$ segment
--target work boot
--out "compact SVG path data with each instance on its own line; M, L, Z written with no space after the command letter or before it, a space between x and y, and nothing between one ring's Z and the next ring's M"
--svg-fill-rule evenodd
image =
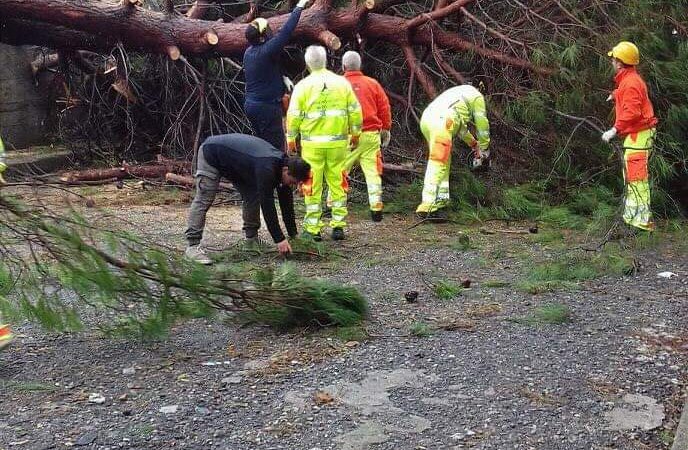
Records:
M188 259L203 265L209 265L213 263L212 259L208 256L204 249L199 245L193 245L186 248L185 257Z
M331 236L334 241L341 241L345 239L344 228L333 228Z
M436 223L444 223L448 221L448 217L446 209L442 208L435 211L429 214L428 218L433 222Z
M415 213L417 218L420 220L425 220L429 218L430 214L429 212L423 211L418 211Z
M10 325L0 325L0 350L2 350L8 346L13 340L14 336L9 326Z
M303 231L301 235L301 239L306 240L308 240L318 242L322 241L322 237L320 233L315 234L305 231Z
M383 219L383 212L381 211L371 211L371 220L374 222L381 222Z
M332 209L329 207L325 207L321 215L322 218L331 218L332 216Z

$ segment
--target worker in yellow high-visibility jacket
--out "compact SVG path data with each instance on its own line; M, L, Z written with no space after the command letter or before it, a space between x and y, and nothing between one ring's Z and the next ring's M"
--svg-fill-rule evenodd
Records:
M416 211L420 217L445 218L444 208L448 205L450 197L449 190L449 181L453 136L458 135L474 152L473 169L489 164L489 155L490 134L484 97L474 86L464 85L448 89L431 102L422 114L420 126L429 148L429 154L421 202ZM467 126L470 122L475 126L477 138L469 131Z
M305 62L311 74L298 83L294 88L287 113L287 143L289 152L295 152L297 148L297 139L300 139L301 156L311 166L311 177L303 186L306 209L304 221L304 237L320 240L324 224L321 220L323 181L327 182L332 203L332 216L330 222L333 240L343 240L346 223L348 181L344 164L350 149L358 146L362 123L362 111L352 88L346 79L326 69L327 56L323 46L309 46L305 53Z

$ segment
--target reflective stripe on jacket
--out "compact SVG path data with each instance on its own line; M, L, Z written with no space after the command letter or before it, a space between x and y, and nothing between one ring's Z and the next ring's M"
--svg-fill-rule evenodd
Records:
M620 135L626 135L654 128L656 127L658 121L654 115L653 107L650 101L647 87L645 83L638 73L635 67L629 67L623 69L616 74L615 79L617 87L613 94L615 102L616 121L614 125Z
M349 136L357 136L361 134L362 118L361 107L349 82L343 77L323 69L314 72L296 85L292 94L287 114L287 141L290 148L295 146L296 139L300 136L302 142L313 142L321 146L334 145L341 145L348 142Z
M389 130L391 127L391 110L388 98L382 86L374 79L365 75L359 71L347 71L344 75L351 85L361 106L363 115L363 120L362 131L372 131Z

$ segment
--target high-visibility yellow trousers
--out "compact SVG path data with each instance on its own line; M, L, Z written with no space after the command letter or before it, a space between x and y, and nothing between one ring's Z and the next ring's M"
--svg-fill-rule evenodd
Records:
M424 115L421 120L421 130L427 142L429 151L421 203L417 208L416 212L430 213L447 206L450 198L449 191L449 182L452 148L452 135L447 126L447 119L442 116L428 116Z
M648 165L650 152L653 146L655 134L655 128L630 134L624 139L624 179L626 188L624 206L623 219L627 224L640 229L649 231L654 229L650 201L651 201Z
M383 165L381 147L381 140L379 131L365 131L360 135L359 145L354 151L349 154L344 164L345 169L348 173L355 164L359 161L366 180L370 210L375 211L382 211L383 207L382 196L382 181ZM328 195L328 205L331 205L331 199Z
M302 142L301 157L310 164L311 170L310 178L302 186L306 209L304 220L304 228L308 233L318 234L325 225L321 219L322 211L322 204L323 182L327 183L332 206L332 217L329 224L333 228L342 228L346 226L345 218L348 214L347 205L348 181L344 163L349 153L348 144L325 147Z

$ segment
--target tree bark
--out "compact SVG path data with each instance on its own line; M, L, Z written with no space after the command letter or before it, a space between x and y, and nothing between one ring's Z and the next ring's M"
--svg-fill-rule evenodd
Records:
M93 50L109 50L119 42L127 49L167 55L174 60L183 56L240 56L248 45L243 35L247 24L214 22L197 19L210 3L206 0L199 0L189 11L187 16L173 15L144 9L129 1L114 3L98 0L83 1L69 0L0 0L0 24L3 28L3 42L46 45L57 48L79 48ZM437 95L431 80L413 59L413 46L472 52L489 59L544 75L552 74L555 70L536 66L527 60L484 47L441 29L437 21L456 13L476 0L458 0L409 20L391 15L374 13L398 2L391 0L367 0L362 4L336 9L332 8L330 0L316 0L315 4L302 13L302 17L292 39L298 42L319 42L334 50L340 48L342 40L351 39L358 34L364 39L385 41L401 47L411 68L429 97ZM288 14L282 14L268 19L272 29L277 30L288 20Z

